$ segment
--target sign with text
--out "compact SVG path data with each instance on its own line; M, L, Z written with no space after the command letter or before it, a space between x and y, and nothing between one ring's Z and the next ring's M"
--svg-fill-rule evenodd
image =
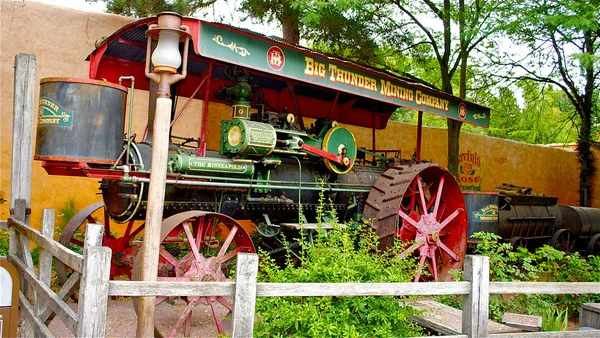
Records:
M479 126L489 127L490 109L429 88L392 75L386 72L309 51L263 37L231 29L217 24L202 22L199 29L199 41L195 44L196 52L204 56L278 75L370 98L400 106L428 112Z
M481 167L481 163L479 155L475 152L471 153L472 152L468 151L467 152L459 154L458 181L461 190L466 191L481 191L481 187L483 180L483 172Z

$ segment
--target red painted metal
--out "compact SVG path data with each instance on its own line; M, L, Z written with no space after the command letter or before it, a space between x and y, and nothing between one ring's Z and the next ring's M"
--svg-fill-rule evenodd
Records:
M318 148L308 145L305 143L303 143L301 149L313 154L320 156L334 162L339 164L343 164L343 156L341 155L335 155L333 154Z
M207 75L208 81L205 92L203 112L202 121L201 132L199 146L195 153L197 155L201 156L205 156L206 152L206 127L208 119L208 112L210 97L211 87L211 83L212 75L214 67L214 62L211 61L209 64L209 67Z
M406 200L398 211L398 214L402 220L396 236L403 242L415 242L400 254L401 258L416 251L420 257L419 267L414 280L416 282L422 279L438 281L441 273L447 276L451 266L462 262L465 254L466 234L467 226L464 202L454 180L444 172L436 172L437 167L431 167L416 175L404 196ZM423 269L426 262L430 273L429 277L423 277Z
M207 75L205 75L200 83L194 92L188 99L185 103L184 105L176 115L170 125L172 127L175 123L180 117L191 102L198 92L200 90L207 80L209 78L207 73Z

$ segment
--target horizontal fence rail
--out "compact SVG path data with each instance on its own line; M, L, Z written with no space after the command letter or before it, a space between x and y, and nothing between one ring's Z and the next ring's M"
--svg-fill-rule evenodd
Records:
M600 294L600 283L493 282L489 282L489 258L480 256L467 256L465 263L465 278L470 280L459 282L403 283L251 283L241 279L242 274L238 273L236 282L166 282L108 281L108 296L223 296L234 297L234 304L242 302L246 304L248 300L239 300L240 294L250 293L254 297L301 297L342 296L402 296L463 295L463 331L470 334L447 336L445 337L508 337L508 334L487 334L489 294ZM233 337L247 336L238 332L251 332L251 324L254 319L254 304L240 308L235 307L233 314ZM536 338L575 337L600 337L600 330L590 331L546 332L533 332L518 334L511 333L510 337ZM258 271L258 261L255 254L240 253L238 257L237 269L248 269ZM245 331L236 331L235 327L245 327ZM473 290L477 286L478 293ZM471 312L466 308L470 306ZM480 296L474 297L474 293Z

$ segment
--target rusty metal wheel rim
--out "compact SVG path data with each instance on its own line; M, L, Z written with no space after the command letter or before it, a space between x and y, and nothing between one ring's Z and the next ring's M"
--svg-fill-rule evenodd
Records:
M131 278L131 272L130 265L123 262L123 258L133 254L130 243L144 228L143 224L135 226L133 221L129 221L123 237L115 237L111 232L110 223L110 219L103 202L99 202L90 205L83 209L74 216L64 228L58 241L64 246L77 245L82 251L84 246L84 242L76 238L76 233L82 233L86 223L99 222L92 216L102 211L103 217L102 223L104 227L103 244L105 246L111 247L112 253L110 278L120 275L125 275ZM64 284L68 278L67 271L71 269L57 259L56 264L56 270L60 283Z

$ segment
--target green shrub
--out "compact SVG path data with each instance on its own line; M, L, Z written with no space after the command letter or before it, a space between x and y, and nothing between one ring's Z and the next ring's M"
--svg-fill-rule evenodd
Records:
M9 232L6 230L0 230L0 256L6 256L8 255L9 245Z
M407 319L414 311L411 307L401 305L398 297L386 296L375 297L258 297L256 307L259 319L255 324L254 337L398 337L423 335L422 329ZM416 264L414 260L389 259L391 254L397 255L401 247L393 248L391 252L372 252L377 245L377 235L370 229L358 233L347 228L336 226L334 221L334 231L319 231L313 238L313 245L304 237L299 239L301 251L297 254L300 259L299 264L294 264L292 255L288 252L287 257L288 264L282 268L264 252L258 252L261 258L258 281L277 283L309 283L330 282L345 283L410 282L415 274Z
M474 253L490 257L490 280L502 282L519 281L562 282L600 282L600 257L590 256L586 259L576 253L568 255L551 247L546 245L532 252L520 247L514 252L510 244L502 243L499 236L488 233L477 233L472 236L481 240ZM558 309L574 316L578 315L582 302L600 302L600 295L491 295L490 300L490 314L493 320L500 320L504 312L512 312L535 315L541 315L552 312L556 315L560 313Z

